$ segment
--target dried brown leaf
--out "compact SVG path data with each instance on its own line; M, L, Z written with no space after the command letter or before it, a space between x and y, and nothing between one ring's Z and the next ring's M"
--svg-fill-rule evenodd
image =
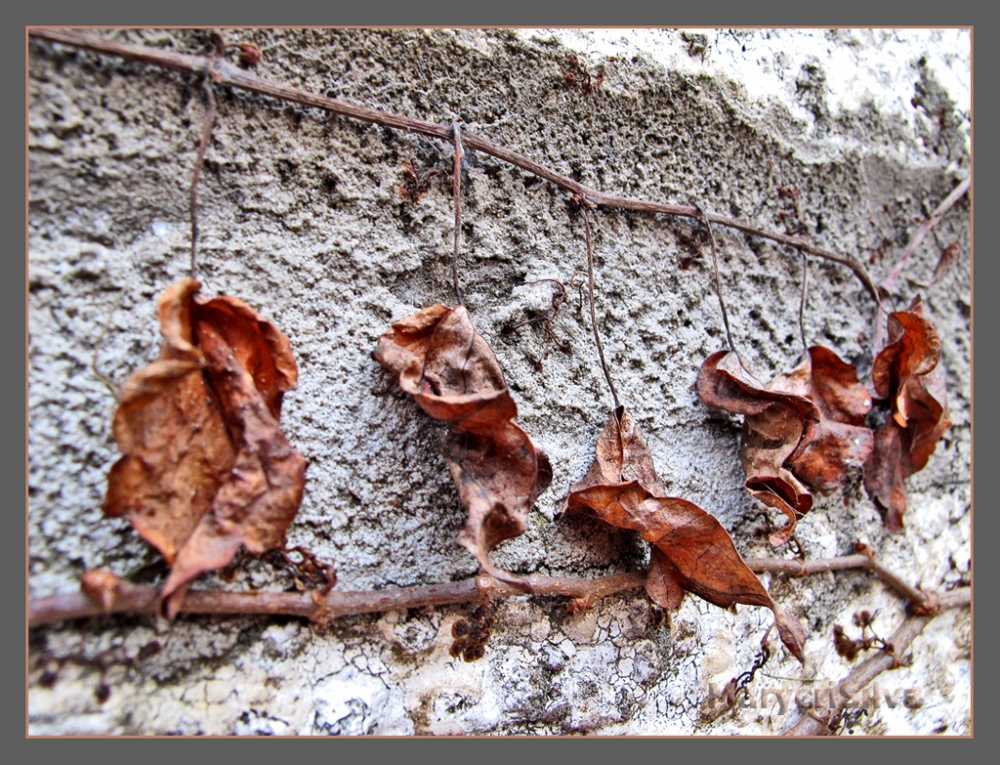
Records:
M821 346L812 346L801 364L789 374L777 377L769 386L769 390L803 396L816 405L821 416L814 422L807 418L805 431L798 447L787 459L787 465L795 476L819 494L829 494L842 485L850 468L862 466L872 449L873 435L864 423L872 405L870 393L860 382L854 365L845 362L831 350Z
M708 405L745 416L741 441L741 460L747 479L744 487L756 498L786 514L787 524L770 537L773 545L785 543L794 532L797 520L811 508L813 501L811 492L830 493L842 484L850 468L862 465L872 449L872 434L864 425L864 419L871 406L871 397L858 379L855 367L843 361L832 351L820 346L812 346L801 364L787 374L778 376L766 387L749 372L734 353L720 352L710 355L700 370L697 383L700 398Z
M653 546L650 553L650 564L645 587L648 596L658 605L665 609L676 610L682 603L685 591L674 572L674 568L666 554L657 547Z
M875 433L875 446L864 466L864 478L866 490L886 516L886 525L892 531L902 531L906 506L904 480L925 467L942 434L950 425L943 371L939 365L941 350L940 339L932 323L920 314L919 304L915 304L910 311L892 313L888 320L889 343L877 355L873 366L872 377L877 395L890 402L890 415Z
M622 407L613 414L598 439L595 459L583 480L574 486L571 491L604 484L615 484L635 481L652 496L664 496L666 490L656 471L647 445L630 414Z
M718 606L727 607L735 603L764 606L773 609L783 642L798 659L803 660L804 632L800 624L779 609L754 573L746 566L728 533L714 517L685 499L653 495L653 490L663 491L663 484L656 475L649 452L630 415L620 407L612 415L598 440L596 459L584 480L572 487L563 509L567 513L589 510L611 525L638 531L653 547L646 592L661 606L675 608L681 603L684 591L691 592Z
M771 535L770 540L774 546L786 543L794 532L798 519L812 508L813 498L808 490L785 465L800 443L804 431L802 418L793 408L780 403L775 403L759 414L746 416L743 427L740 450L741 462L746 476L745 487L750 494L760 501L783 512L787 519L786 525Z
M113 436L123 456L111 469L103 510L109 517L125 516L142 537L157 548L171 565L181 547L187 542L202 516L208 512L217 489L231 470L236 454L201 369L202 353L194 344L191 297L200 285L188 278L170 286L159 299L158 311L163 339L159 360L133 373L122 386L120 402L113 423Z
M176 613L188 583L199 574L228 564L241 544L256 555L283 544L286 531L302 500L306 462L279 430L277 422L283 394L297 383L297 369L287 337L238 299L225 296L206 301L196 294L201 285L194 279L183 279L166 289L157 306L164 339L159 360L133 374L125 383L112 430L123 457L113 466L103 507L108 516L125 516L145 539L158 548L173 567L162 592L171 619Z
M871 372L876 395L885 400L901 393L909 379L930 373L937 366L941 353L941 341L932 323L922 316L918 305L915 310L897 312L890 314L888 322L889 339L887 344L877 355ZM897 399L893 406L900 404Z
M526 581L493 566L488 552L500 542L524 533L530 508L552 479L548 458L516 423L517 410L495 356L486 341L475 331L464 305L450 308L438 303L396 323L380 339L373 357L385 368L399 375L400 388L409 393L427 414L446 423L449 429L442 450L469 518L458 539L476 558L484 571L500 579L528 588Z

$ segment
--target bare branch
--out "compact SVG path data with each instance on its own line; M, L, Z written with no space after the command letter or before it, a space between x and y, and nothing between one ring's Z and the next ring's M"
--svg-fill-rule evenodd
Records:
M191 246L190 265L190 278L197 278L197 243L199 234L198 219L198 184L200 179L201 171L213 128L216 111L216 103L211 79L205 78L204 87L206 98L206 112L190 189Z
M91 34L69 29L31 28L28 33L32 37L155 65L172 70L196 74L208 74L215 83L235 87L374 124L429 136L450 143L455 139L452 128L360 106L268 80L221 59L179 53L104 39ZM674 205L618 196L585 186L530 159L470 133L464 133L464 147L490 155L542 178L599 206L672 216L701 217L693 206ZM855 274L870 295L878 302L876 288L862 263L851 255L830 252L814 246L803 238L765 230L739 220L713 213L705 217L713 223L795 248L810 255L846 266Z
M909 259L926 236L940 221L944 215L969 189L971 185L971 177L966 177L934 211L929 219L922 224L905 249L902 255L887 278L883 282L884 289L891 291Z
M831 571L861 568L868 568L871 561L868 556L860 554L825 559L808 560L765 558L750 558L745 561L749 568L756 573L764 573L768 572L788 574L794 576L804 576Z
M197 590L189 591L179 609L185 613L285 615L302 617L324 622L345 616L441 605L483 601L494 598L525 595L523 590L482 575L476 578L457 582L369 591L314 593L263 592L241 593ZM34 600L29 603L29 626L33 627L55 622L112 613L155 613L158 595L157 587L133 584L107 573L104 579L115 582L97 598L82 592L62 594ZM869 569L910 601L917 612L923 609L929 613L946 606L944 598L917 590L863 553L835 558L807 561L767 558L749 558L746 563L754 573L783 573L796 576L851 569ZM588 605L609 595L645 587L647 572L628 572L590 580L573 577L538 576L525 578L533 595L569 597Z
M807 293L808 281L808 260L803 255L802 281L798 319L801 340L803 348L803 354L808 354L808 345L806 339L804 325L804 317Z
M180 612L192 614L244 614L297 616L325 623L344 616L418 608L426 606L481 602L494 598L523 595L522 590L483 575L459 582L361 592L330 592L323 596L317 593L189 591L180 606ZM153 614L157 611L158 588L118 580L104 604L82 592L58 595L31 601L29 605L29 626L33 627L65 620L90 617L110 613ZM566 577L526 576L534 595L563 596L592 602L616 593L642 588L646 578L645 572L630 572L589 580Z
M917 611L933 611L937 606L935 596L909 584L898 574L887 568L868 554L857 554L827 559L805 560L791 559L753 558L745 560L749 568L756 573L774 572L788 574L794 576L803 576L830 571L860 568L872 571L887 585L911 603L911 607Z
M881 651L862 662L843 680L838 684L830 697L839 700L834 708L826 710L823 716L806 713L783 734L787 736L815 736L829 734L829 723L838 717L848 701L883 672L900 666L900 656L931 620L933 615L915 615L907 618L888 640L893 651ZM938 609L943 610L969 606L971 602L971 589L966 587L943 593L937 597Z

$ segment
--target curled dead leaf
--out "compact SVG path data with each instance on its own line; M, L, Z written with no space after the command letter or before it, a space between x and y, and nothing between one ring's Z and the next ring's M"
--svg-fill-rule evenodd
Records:
M240 300L228 296L208 300L197 295L201 283L185 278L168 287L157 304L164 342L158 360L132 374L124 384L113 425L114 437L123 456L111 469L103 510L111 517L125 517L144 538L160 550L172 568L161 594L169 618L174 618L188 584L199 574L228 564L241 544L256 555L283 544L288 525L296 514L304 491L305 458L292 448L278 427L282 396L297 383L297 368L287 337Z
M429 415L444 422L449 428L442 450L469 518L457 540L475 556L484 572L529 590L526 581L493 565L488 552L500 542L524 533L530 509L551 480L551 468L546 454L535 447L526 433L516 423L517 410L493 351L474 328L464 305L451 308L438 303L396 323L381 337L373 357L386 369L399 375L399 385Z
M766 387L750 373L734 353L718 352L708 358L699 371L697 386L702 401L709 406L744 415L740 454L746 477L745 487L755 498L783 512L787 518L787 524L770 537L774 546L787 542L793 533L798 519L813 505L812 491L826 495L841 486L850 468L862 466L873 446L872 433L863 423L872 403L868 392L858 379L855 367L843 361L833 351L821 346L813 346L799 365L789 373L776 377Z
M947 404L943 370L940 365L941 343L933 324L921 315L918 303L908 311L892 313L888 319L889 343L877 355L873 366L872 377L876 394L890 403L890 415L875 433L875 446L864 466L865 488L885 515L886 526L892 531L902 531L907 502L904 485L904 480L925 467L942 434L951 424Z
M802 363L789 373L775 378L769 386L769 390L802 396L816 405L820 415L816 422L806 419L806 429L798 447L787 462L794 475L819 494L829 494L843 484L849 468L862 466L872 448L873 436L864 423L873 403L868 391L860 382L854 365L845 362L833 351L821 346L812 346Z
M803 661L804 631L801 625L778 607L755 574L745 564L728 533L714 517L696 505L684 499L663 496L663 485L657 475L647 446L627 411L621 406L612 415L598 439L596 459L584 479L572 487L563 509L564 513L591 511L608 524L637 531L653 546L646 591L658 605L672 609L680 605L685 592L691 592L720 607L728 607L735 603L764 606L773 610L782 641L793 655Z

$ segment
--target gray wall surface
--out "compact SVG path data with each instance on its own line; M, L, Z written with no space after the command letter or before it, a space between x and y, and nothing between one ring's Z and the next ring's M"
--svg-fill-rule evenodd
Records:
M785 186L800 190L801 221L814 244L863 259L876 283L885 278L921 222L970 171L970 33L966 30L646 31L225 30L228 41L255 41L264 51L260 75L373 108L467 129L603 191L662 202L692 204L780 232L797 224ZM441 607L348 618L324 628L291 618L182 616L171 624L149 617L105 617L33 630L29 657L29 731L33 734L776 734L800 714L771 702L713 717L706 712L709 689L749 669L772 618L763 608L720 609L690 595L665 624L654 618L644 593L634 591L573 615L562 598L512 598L499 602L484 659L469 664L449 656L452 626L470 607ZM400 198L404 162L450 170L449 145L227 88L217 88L218 114L200 185L200 272L204 293L237 295L289 335L301 371L298 388L285 396L282 429L309 461L305 498L288 538L337 565L339 590L364 590L462 579L476 572L474 559L454 541L466 518L439 448L443 427L420 412L370 356L388 324L436 302L451 303L452 194L446 175L415 205ZM83 571L102 567L139 582L162 583L166 568L126 522L101 516L107 475L118 454L109 430L116 403L90 363L119 383L160 352L155 298L188 270L188 193L205 107L200 82L187 76L33 40L29 48L29 590L32 598L76 590ZM504 328L549 308L552 278L568 284L587 265L583 221L564 191L489 156L471 154L466 169L460 278L471 317L496 352L519 410L519 422L551 459L555 477L532 511L527 533L496 548L493 561L514 572L589 577L644 567L648 552L638 536L581 516L554 519L570 486L584 476L612 404L594 349L586 296L574 286L547 339L541 323L505 335ZM745 492L738 454L740 419L707 411L693 386L701 361L726 345L707 247L699 257L685 243L697 226L689 219L601 209L593 213L598 325L619 394L641 428L669 494L692 501L717 516L745 557L792 554L767 544L764 509ZM860 539L908 581L935 590L956 585L970 570L971 293L969 199L965 197L917 250L905 276L926 281L948 243L962 248L957 267L927 290L900 279L892 299L902 309L917 292L941 336L952 423L926 469L909 479L905 533L888 534L857 473L800 521L798 537L809 558L849 554ZM716 226L722 284L736 345L765 381L797 364L802 350L798 324L802 257L767 240ZM780 648L751 687L813 689L839 681L853 666L834 652L831 630L861 608L879 612L875 628L886 637L903 618L901 598L863 571L807 577L762 576L775 599L803 622L807 633L805 668ZM879 706L842 733L968 734L971 722L969 612L943 613L912 645L912 664L880 677L881 688L918 690L920 708ZM825 344L869 373L875 304L848 269L811 257L804 325L808 344ZM231 584L206 574L197 588L286 590L291 579L262 561L249 561ZM103 31L103 35L183 52L207 52L205 31ZM564 81L570 49L603 81L590 95ZM105 675L85 662L111 649ZM154 641L160 652L124 664Z

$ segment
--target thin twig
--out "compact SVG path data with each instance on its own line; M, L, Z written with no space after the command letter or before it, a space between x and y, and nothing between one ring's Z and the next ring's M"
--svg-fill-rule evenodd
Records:
M888 334L887 324L889 313L882 301L891 302L891 293L907 262L928 233L938 224L943 216L970 188L971 178L965 178L935 210L929 219L923 223L905 249L903 254L886 279L877 287L876 296L877 308L872 343L873 354L877 354L882 349Z
M750 558L745 561L750 569L756 573L784 573L793 576L804 576L829 571L852 569L866 569L876 574L880 580L910 602L915 609L931 609L936 606L932 595L908 583L898 574L887 568L870 555L859 553L851 555L825 559L808 560L763 558Z
M901 655L932 619L934 615L914 615L907 618L888 640L891 651L881 651L862 662L841 682L831 694L831 698L837 700L833 708L824 710L824 715L805 714L784 732L785 736L815 736L829 734L829 723L838 718L849 700L853 698L866 686L883 672L900 666ZM939 611L971 605L971 591L968 586L940 594L937 600Z
M589 301L591 318L595 340L603 372L610 389L613 398L615 411L620 407L619 400L606 363L596 319L595 302L594 262L591 229L587 209L587 203L585 198L581 206L585 225L588 257Z
M883 286L879 286L879 300L876 309L875 325L872 337L872 352L873 356L877 355L884 346L888 333L887 323L890 312L894 307L892 297L888 291ZM870 368L868 374L870 376L872 370ZM885 307L887 303L889 308Z
M487 576L481 576L459 582L361 592L343 592L331 591L324 596L317 593L188 591L180 607L181 612L192 614L245 614L297 616L323 622L347 616L433 606L486 601L493 598L524 595L522 590ZM33 627L65 620L90 617L108 613L156 614L159 589L153 586L132 584L120 579L115 586L106 607L83 592L63 594L35 600L29 602L29 626ZM534 576L525 578L534 595L563 596L592 602L607 596L644 587L646 572L628 572L589 580L567 577Z
M544 283L552 283L557 285L557 289L552 298L552 303L553 309L550 315L542 314L533 318L527 319L517 324L506 327L503 331L503 334L508 335L525 326L542 321L552 322L556 319L562 306L568 299L568 292L565 284L558 280L553 278L542 278L540 279L524 282L519 286L529 286ZM548 335L552 335L549 330Z
M875 573L882 581L908 600L915 606L921 607L928 603L930 596L918 588L910 585L899 575L888 569L876 560L871 559L867 568Z
M969 190L971 183L971 177L966 177L945 199L934 211L929 219L922 224L905 249L902 255L882 285L887 291L891 291L910 258L928 233L932 231L949 209Z
M541 359L536 362L539 372L542 368L543 362L547 359L549 352L549 343L553 343L564 353L571 352L568 342L558 343L552 329L552 324L557 318L563 305L569 298L567 287L561 281L551 278L544 278L523 283L521 287L546 282L552 282L557 288L551 299L552 311L549 315L544 313L516 324L506 326L502 331L502 335L509 335L526 326L537 323L542 322L544 327L544 338L543 353Z
M223 60L157 49L146 46L107 40L90 34L68 29L32 28L28 33L33 37L184 72L197 74L208 73L214 82L235 87L371 123L434 137L447 142L453 142L453 132L450 127L367 108L268 80ZM622 197L585 186L536 162L466 131L463 142L467 148L489 155L534 174L601 207L675 216L698 217L698 211L693 207ZM792 247L807 254L844 265L852 271L870 295L878 302L876 288L862 263L851 255L835 253L814 246L803 238L761 229L748 223L713 213L707 216L713 223Z
M120 387L112 378L101 371L98 366L98 355L106 335L107 335L114 313L120 308L124 295L124 291L120 291L115 301L114 307L110 311L100 334L94 343L94 350L91 363L91 368L96 377L106 386L116 402L120 402L121 398L121 392Z
M204 81L204 88L207 102L205 118L190 190L191 244L190 278L197 278L197 243L199 231L197 218L198 212L198 185L204 160L206 154L214 123L216 108L216 103L211 80L207 76Z
M465 154L462 144L460 123L456 122L453 126L454 142L455 151L453 173L453 189L455 213L454 249L452 263L452 271L455 296L457 306L464 303L462 294L460 290L458 276L458 264L461 229L461 165Z
M804 576L831 571L861 568L868 568L871 560L868 556L860 554L832 558L801 561L796 559L756 558L749 558L745 560L748 567L756 573L783 573L795 576Z

